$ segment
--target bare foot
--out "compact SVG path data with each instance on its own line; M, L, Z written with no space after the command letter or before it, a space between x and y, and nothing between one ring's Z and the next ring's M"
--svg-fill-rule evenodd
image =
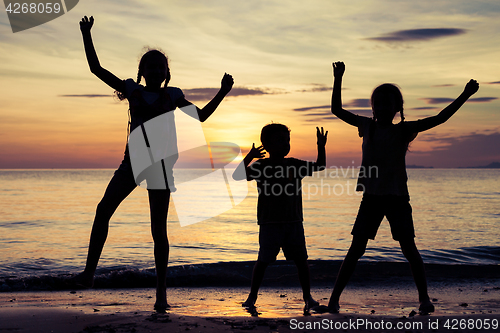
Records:
M156 297L156 301L154 305L154 310L160 313L164 313L166 310L170 308L170 305L167 303L166 288L157 288Z
M242 302L242 307L251 308L255 308L255 303L257 298L249 295L247 299L243 304Z
M167 309L169 309L171 307L166 301L164 302L159 302L157 300L154 306L154 310L159 313L165 313Z
M433 304L431 303L430 299L426 299L426 300L420 302L420 305L419 310L420 314L426 314L434 312L435 309Z
M312 298L312 296L308 296L310 297L306 300L305 299L304 313L309 313L311 309L313 309L319 306L319 303Z
M94 283L94 278L93 274L85 273L87 272L83 272L81 273L68 279L64 282L69 285L74 286L86 288L92 288Z
M331 299L328 305L328 312L333 313L339 313L340 307L339 302L337 301L333 301Z

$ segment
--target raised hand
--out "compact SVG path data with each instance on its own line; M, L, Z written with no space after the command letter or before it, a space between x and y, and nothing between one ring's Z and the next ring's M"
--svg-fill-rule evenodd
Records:
M345 64L342 62L334 62L333 64L332 62L334 77L336 77L341 78L343 75L345 71Z
M234 81L233 77L229 74L225 73L221 81L221 91L226 94L229 93L233 86L234 82Z
M479 85L477 81L472 79L466 84L466 85L464 89L464 93L468 94L467 95L471 96L477 92L479 88Z
M263 158L265 155L264 147L262 145L258 147L255 147L255 144L253 143L252 147L247 156L252 158Z
M327 141L327 137L328 131L324 132L324 130L322 126L321 128L321 132L320 129L317 127L316 126L317 132L317 142L318 146L325 146Z
M80 22L80 29L82 33L86 32L90 32L94 22L94 19L92 15L89 20L88 16L84 16Z

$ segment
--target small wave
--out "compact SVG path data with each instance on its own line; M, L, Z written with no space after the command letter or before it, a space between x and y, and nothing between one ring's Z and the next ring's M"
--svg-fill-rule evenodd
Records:
M463 247L456 249L445 249L423 250L419 251L425 263L442 264L463 264L496 265L500 264L500 247L488 246L477 246L475 247ZM406 261L399 247L367 247L365 254L362 258L371 261L392 261L397 262Z
M482 246L476 247L464 247L452 250L445 249L431 250L433 251L427 250L420 251L425 262L430 262L448 264L452 263L467 264L472 264L476 263L497 265L500 264L500 247Z
M16 228L23 227L21 228L30 227L43 227L43 226L48 224L48 221L36 220L32 220L30 221L12 221L2 222L0 223L0 227L5 228Z
M464 191L460 191L456 193L470 195L487 196L495 196L500 195L500 192L482 192Z
M216 251L220 253L234 253L236 252L240 254L243 253L254 253L254 251L250 251L245 249L242 249L237 246L233 247L228 247L214 246L213 244L199 243L196 245L187 245L183 244L171 245L172 248L175 248L187 250L195 250L200 252L211 251Z
M207 264L183 265L169 267L167 281L167 285L171 287L198 287L217 286L222 287L249 286L255 261L248 262L224 262ZM112 268L100 269L96 272L94 288L154 288L156 284L155 269L132 269L118 266ZM370 261L361 260L358 264L352 280L372 281L378 284L406 280L411 281L411 272L406 262ZM66 282L73 275L67 274L49 275L21 277L9 276L0 277L0 291L51 290L74 290L76 286L72 286ZM445 279L464 278L482 279L486 278L497 279L500 274L500 265L460 265L426 264L427 274L435 280L441 278ZM298 285L297 271L293 262L285 261L277 261L266 269L266 285ZM312 284L330 286L335 279L342 262L338 260L309 260Z

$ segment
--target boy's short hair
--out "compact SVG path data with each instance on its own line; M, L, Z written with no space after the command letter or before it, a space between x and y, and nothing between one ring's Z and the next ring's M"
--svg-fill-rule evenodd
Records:
M269 140L272 136L278 133L285 133L289 135L290 131L290 130L286 125L278 123L272 123L266 125L262 128L261 133L260 139L262 143L265 147Z

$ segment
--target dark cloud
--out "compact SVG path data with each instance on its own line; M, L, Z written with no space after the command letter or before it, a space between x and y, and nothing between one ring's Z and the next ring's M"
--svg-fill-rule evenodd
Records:
M499 98L495 97L481 97L479 98L472 98L468 100L468 102L477 103L481 103L490 102Z
M371 107L369 99L354 99L347 102L344 102L343 105L344 108L369 108ZM300 108L292 109L295 111L308 111L313 110L324 109L330 111L331 107L331 105L323 105L321 106L316 106ZM368 110L358 109L357 111L363 112L368 111L371 113L371 109ZM354 111L350 109L349 109L349 111Z
M304 121L309 122L314 122L319 123L326 120L335 120L339 119L335 116L330 114L329 116L319 117L307 119Z
M318 112L308 113L307 116L325 116L332 115L329 109L328 112Z
M347 108L353 107L370 108L371 106L370 99L353 99L348 102L345 102L344 101L343 106Z
M353 113L361 116L372 117L373 115L373 111L370 109L349 109L348 111L352 112Z
M435 110L439 108L435 107L427 106L429 107L418 107L407 109L409 110L413 110L417 111L422 110Z
M418 135L418 139L419 141L432 142L447 142L451 140L456 138L455 136L447 135L443 135L435 133L429 133L425 132ZM475 134L477 133L472 133Z
M311 88L307 89L297 90L297 92L318 92L331 91L333 87L320 84L313 84L315 85Z
M210 100L216 95L220 88L194 88L192 89L182 89L185 95L187 100L194 101L199 101ZM263 89L255 88L234 87L227 96L234 96L232 97L241 96L250 96L270 94L277 94L282 92L271 91Z
M427 104L437 104L450 103L454 101L454 99L450 98L420 98L420 100L424 100ZM480 97L478 98L472 98L468 99L468 103L483 103L490 102L499 98L495 97Z
M322 87L316 87L311 89L312 92L317 92L330 91L334 88L331 87L326 86Z
M483 133L474 133L467 135L458 137L446 136L440 137L435 134L420 134L416 140L431 142L436 144L432 151L415 151L410 146L410 152L407 157L407 164L430 165L437 167L462 167L487 165L493 162L500 162L500 133L498 131L487 134Z
M292 110L294 111L307 111L311 110L326 109L330 110L330 105L324 105L322 106L316 106L310 107L298 108Z
M454 101L454 99L450 98L421 98L419 99L424 101L428 104L435 104L450 103Z
M435 116L435 114L419 114L417 115L413 114L409 114L405 113L405 120L415 120L427 118L433 116Z
M488 82L485 84L500 84L500 81L495 81L493 82Z
M193 101L199 101L210 100L216 95L220 88L194 88L192 89L183 89L184 94L186 95L186 99ZM267 90L256 88L254 89L250 88L238 87L234 87L228 95L233 97L240 96L262 95L267 94L273 94L284 93L280 92ZM67 95L58 95L61 97L83 97L87 98L108 97L112 97L115 95L91 94L69 94Z
M404 42L421 41L425 41L443 37L454 36L466 33L466 29L450 28L428 28L424 29L419 29L401 30L388 33L378 37L365 38L368 40L380 41L385 42Z
M318 106L299 108L293 109L293 111L301 112L303 116L307 117L306 122L320 122L326 120L334 120L339 119L331 113L331 109L330 105L321 105L323 106ZM310 111L316 111L314 112L308 112Z
M91 98L108 97L113 97L114 95L95 94L69 94L67 95L59 95L59 97L76 97Z
M320 122L326 120L334 120L339 119L331 113L331 109L330 105L323 105L321 106L316 106L300 108L293 109L293 111L301 112L303 116L307 117L306 122ZM349 111L355 114L370 117L372 116L372 109L367 109L361 108L363 109L349 109ZM360 104L364 105L365 101L360 99L351 101L353 105Z
M442 84L438 85L433 85L430 87L452 87L457 85L454 84Z
M321 122L327 120L338 120L339 118L334 115L329 111L324 113L318 112L308 113L304 115L307 116L306 122ZM349 111L355 114L362 116L368 117L372 117L372 110L370 109L350 109Z

